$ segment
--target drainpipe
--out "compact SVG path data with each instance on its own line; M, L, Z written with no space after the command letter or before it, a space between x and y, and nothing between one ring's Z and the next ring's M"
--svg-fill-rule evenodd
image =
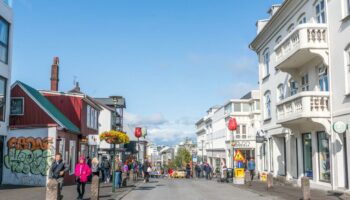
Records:
M330 139L331 143L330 147L331 163L331 170L330 168L331 174L331 184L332 190L336 190L335 183L335 137L334 132L332 128L333 122L333 102L332 104L333 98L333 92L332 87L333 89L332 80L332 70L329 68L333 67L331 61L330 57L331 41L329 23L329 12L328 1L325 1L327 25L328 53L328 64L329 84L328 82L329 88L329 99L330 119Z

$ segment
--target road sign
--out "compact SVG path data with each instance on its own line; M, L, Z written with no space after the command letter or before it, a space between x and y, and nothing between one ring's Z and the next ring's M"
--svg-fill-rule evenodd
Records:
M234 161L243 161L244 160L244 156L242 155L241 151L237 150L235 156L234 157Z

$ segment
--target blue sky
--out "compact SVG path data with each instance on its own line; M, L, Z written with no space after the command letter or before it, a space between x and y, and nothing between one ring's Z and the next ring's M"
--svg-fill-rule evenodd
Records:
M247 0L243 1L231 0L107 0L62 0L58 1L46 0L14 0L13 10L15 14L14 29L13 70L12 82L20 80L38 89L49 89L50 67L54 56L60 57L60 91L67 91L73 87L74 76L80 83L82 90L91 96L102 97L115 94L124 96L127 101L126 122L132 125L148 126L151 140L159 144L173 144L185 137L195 137L194 123L202 117L210 106L224 103L231 98L238 98L250 90L258 87L257 59L255 54L247 48L256 33L255 23L259 19L268 17L266 12L271 5L282 0Z

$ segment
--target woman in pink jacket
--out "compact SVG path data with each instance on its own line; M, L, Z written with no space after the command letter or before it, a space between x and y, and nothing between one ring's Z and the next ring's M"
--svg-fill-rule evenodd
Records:
M80 157L79 162L76 166L75 169L75 173L77 185L77 190L79 195L77 199L80 200L82 200L85 192L85 186L89 176L91 175L91 169L85 161L85 157Z

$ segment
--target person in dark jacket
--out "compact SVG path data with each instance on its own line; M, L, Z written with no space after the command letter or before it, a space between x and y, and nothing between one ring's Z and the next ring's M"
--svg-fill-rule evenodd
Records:
M54 179L59 183L60 189L62 192L64 177L65 172L69 170L68 169L62 159L62 155L59 153L58 152L55 156L55 160L52 164L50 169L49 178Z

